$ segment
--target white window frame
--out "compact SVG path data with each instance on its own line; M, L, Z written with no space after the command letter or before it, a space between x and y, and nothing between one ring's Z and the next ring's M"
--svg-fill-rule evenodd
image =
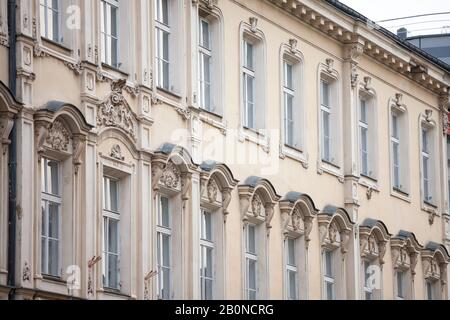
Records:
M326 96L329 101L329 104L331 104L331 88L330 88L333 84L329 82L324 79L321 79L320 91L321 99L320 105L321 115L321 157L322 161L332 164L334 164L336 160L333 156L332 145L333 141L331 135L332 137L332 128L333 124L332 121L333 105L324 105L324 85L326 84L328 91ZM328 117L328 137L325 133L325 115L329 116Z
M256 61L255 56L255 44L248 40L249 39L244 39L242 44L243 48L243 54L242 61L243 59L242 70L243 91L244 117L243 122L244 128L252 130L257 130L256 107L257 107L256 96L256 78L255 65ZM252 66L247 66L248 45L252 46L252 51L251 60ZM249 78L251 80L252 90L253 96L251 101L249 98L249 91L248 82ZM250 123L249 115L250 113L249 108L251 104L252 108L252 123Z
M155 15L154 19L155 21L155 57L156 69L155 67L156 75L156 86L163 89L172 91L171 70L172 67L171 62L171 57L172 43L171 39L172 35L171 16L171 0L156 0L154 5ZM164 17L162 2L166 2L167 6L167 23L157 18L159 17ZM167 58L164 57L164 49L165 45L164 40L164 35L167 35ZM167 64L167 69L163 67ZM167 75L164 71L167 70Z
M337 299L336 288L336 269L334 265L334 262L336 254L335 250L331 251L326 249L323 252L323 259L322 257L323 265L323 282L324 298L327 300L335 300ZM331 259L331 273L333 274L327 274L327 254L330 254L329 258ZM328 296L328 285L329 283L332 287L332 297Z
M421 121L420 128L420 157L421 165L420 163L421 173L421 194L422 208L430 207L437 208L439 201L439 195L437 191L437 175L436 168L438 167L436 163L436 142L435 137L436 133L435 129L436 127L434 121L427 122Z
M396 290L395 294L397 300L404 300L408 299L407 288L406 284L406 280L407 272L403 270L396 270L395 273L395 284ZM401 283L401 291L400 288L399 283L400 285ZM399 277L401 274L401 280L400 277Z
M245 266L246 270L245 271L245 297L247 300L251 300L250 293L253 292L256 299L259 299L259 289L260 291L258 279L259 273L258 266L259 262L258 249L258 225L252 224L247 224L245 228ZM249 242L249 228L254 228L254 232L255 240L254 238L255 248L255 252L249 252L248 246ZM250 279L249 275L250 269L250 262L255 262L255 284L256 288L250 288Z
M40 22L41 33L41 37L45 38L58 43L62 43L61 34L61 4L62 6L61 0L40 0L39 5L40 12L40 16L41 24ZM51 11L55 15L56 13L56 21L52 21L51 22L52 30L52 34L50 34L50 30L49 11ZM56 10L53 6L53 1L58 4ZM54 31L55 26L56 28L56 35ZM54 23L54 22L56 22L56 27Z
M399 120L399 116L396 112L392 112L391 115L392 126L391 141L391 150L393 159L392 163L393 179L393 188L401 191L403 187L401 183L402 181L402 174L401 143L401 139L398 130L400 130L399 125L400 127Z
M298 246L298 239L290 238L286 238L285 243L286 268L285 276L286 290L286 296L288 300L299 300L299 277L298 258L298 254L297 250ZM295 297L290 296L291 292L291 285L289 276L290 272L295 274ZM294 254L293 260L294 258L295 265L289 264L289 243L291 240L294 246L293 252Z
M299 142L295 143L295 137L296 133L295 126L299 124L295 122L296 119L295 114L296 116L295 108L298 107L296 99L298 99L296 90L295 85L295 79L294 75L295 71L295 64L288 60L284 58L283 65L283 82L282 89L283 93L284 109L284 132L285 144L290 147L299 149L301 146ZM290 79L291 85L289 88L288 79L288 67L290 67ZM288 108L289 107L288 103L290 97L291 101L290 111L291 117L287 116L289 115Z
M363 277L364 281L363 285L364 299L367 300L374 300L375 296L374 288L370 288L368 285L368 272L367 272L370 267L374 265L373 261L365 260L363 260ZM370 299L367 299L367 296L370 295Z
M164 195L157 195L157 223L156 227L157 239L157 243L159 243L159 250L157 253L157 270L158 274L157 279L157 295L159 300L166 299L172 299L173 295L172 284L173 286L173 270L172 266L173 260L172 254L173 238L173 219L171 209L171 201L169 197ZM169 237L169 266L162 266L160 261L163 261L164 255L163 241L162 240L164 236ZM163 289L161 288L162 274L161 269L165 269L169 273L169 277L168 292L165 298L161 291ZM169 226L162 226L162 199L167 199L168 211ZM156 247L158 251L158 244Z
M114 68L120 68L121 66L119 55L120 51L120 22L119 24L120 13L119 0L101 0L100 16L101 26L101 37L100 35L102 53L101 57L102 63L106 64ZM112 35L112 9L115 8L116 18L116 29L117 35ZM112 41L116 41L116 51L117 52L113 53L113 48ZM114 54L116 57L116 61L113 60Z
M41 273L53 277L61 277L61 264L62 266L61 247L62 207L62 188L61 181L62 183L61 175L62 163L59 161L45 157L41 158L41 186L45 188L41 191L41 201L45 206L41 215L42 222L41 226L45 226L45 230L41 230ZM43 172L44 168L47 169L46 166L48 162L55 162L57 165L58 194L52 194L47 192L48 188L47 188L49 181L47 180L48 176ZM58 208L58 233L57 238L50 237L49 232L49 204L55 204ZM57 266L57 274L50 274L49 267L49 241L57 241L58 247L56 260ZM44 246L42 246L42 242L46 242Z
M212 87L213 55L213 51L212 47L213 43L212 36L212 23L207 19L201 16L200 15L198 23L198 40L198 74L199 72L198 81L199 103L201 108L209 112L215 112L212 100L213 89ZM208 43L206 46L204 43L205 39L203 39L203 23L206 23L208 26ZM205 79L205 56L208 61L208 68L209 72L208 76L209 80ZM207 99L206 91L209 86L209 96Z
M370 170L372 166L371 159L372 155L370 151L370 131L372 128L370 127L368 113L368 105L367 99L360 97L359 102L360 100L359 111L359 118L358 122L359 126L360 146L360 152L361 174L365 176L369 177L373 174ZM363 137L365 136L365 150L364 145ZM365 109L363 115L363 108ZM362 134L365 132L365 135Z
M215 281L216 283L215 274L215 256L216 250L214 241L215 237L214 230L215 230L214 223L214 214L207 210L201 208L201 221L200 254L200 270L201 298L203 300L215 300ZM205 254L209 249L211 253L211 276L209 277L202 273L202 269L206 262L207 263ZM209 239L206 238L205 223L204 217L206 214L210 216L211 230L211 238ZM206 281L211 281L211 296L209 297L206 296Z
M102 180L103 188L102 187L103 193L103 241L102 245L103 249L103 284L104 288L121 291L120 265L121 263L121 254L120 219L121 221L120 212L120 196L119 198L120 190L120 180L116 178L104 175ZM117 252L111 252L107 246L110 240L109 230L106 226L110 223L111 220L117 223ZM110 256L115 256L117 259L117 287L112 286L108 277L109 267L109 260L106 258ZM117 183L116 195L117 207L117 211L115 211L111 208L110 195L111 195L110 186L111 181Z

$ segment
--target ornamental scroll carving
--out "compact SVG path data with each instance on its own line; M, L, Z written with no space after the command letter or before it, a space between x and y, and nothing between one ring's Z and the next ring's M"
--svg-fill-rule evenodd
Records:
M137 142L137 121L123 95L123 90L126 84L126 80L116 80L111 85L112 92L106 100L99 105L97 113L97 125L99 128L112 127L120 129L130 136L133 141Z
M175 189L179 190L181 187L181 176L180 172L176 166L171 162L169 162L166 166L166 167L162 173L160 180L159 180L162 185L166 187L171 189Z
M207 187L207 192L208 200L212 203L216 202L217 201L217 197L219 192L219 188L215 180L214 179L210 179L210 180Z
M68 131L60 121L56 121L50 126L46 139L46 143L51 146L51 148L56 150L61 151L67 152L70 141L70 134Z

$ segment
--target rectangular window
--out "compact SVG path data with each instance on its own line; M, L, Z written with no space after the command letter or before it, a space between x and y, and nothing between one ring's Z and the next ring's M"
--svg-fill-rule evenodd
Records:
M40 0L40 20L41 36L56 42L61 42L59 26L60 26L59 18L60 12L60 7L59 0Z
M435 299L433 291L434 291L434 283L430 281L426 281L426 290L427 300L433 300Z
M116 68L120 67L118 62L119 40L119 22L118 18L119 2L118 0L101 0L101 33L102 55L102 62Z
M211 30L210 23L206 19L200 18L199 21L199 85L199 99L200 107L208 111L212 111L211 98L211 67L212 57L211 34Z
M373 288L371 286L369 282L370 281L371 271L370 272L371 263L367 261L364 261L364 288L365 300L373 300L374 298Z
M170 59L169 55L170 45L171 30L169 12L169 0L155 0L155 10L156 14L155 18L156 36L155 34L156 46L156 52L157 86L170 91Z
M432 200L431 185L431 163L432 165L429 137L429 132L426 128L422 128L422 149L421 153L422 159L422 170L423 170L422 174L423 196L423 201L427 203L432 203L433 199Z
M212 222L213 224L212 216L209 212L202 210L201 219L201 237L200 241L201 257L200 277L201 287L201 294L202 300L210 300L214 299L213 293L214 281L214 267L213 262L214 252L213 229Z
M322 128L321 132L322 152L322 160L331 163L335 162L333 161L331 148L332 148L331 128L331 124L332 108L330 104L330 84L322 79L321 81L321 114Z
M335 277L333 261L333 252L329 251L325 251L324 254L324 288L325 296L326 300L333 300L336 298L335 295Z
M368 108L366 100L360 99L360 115L359 119L360 139L360 154L361 170L361 174L367 176L371 176L369 160L369 129L368 112Z
M286 255L287 259L286 264L286 275L287 295L288 300L298 300L298 274L296 244L296 240L290 238L286 240Z
M398 271L396 272L397 284L397 298L400 299L405 299L405 295L404 276L404 272L400 271Z
M168 198L160 195L158 202L157 236L157 260L158 282L158 298L166 300L171 299L172 273L172 269L171 265L172 261L171 251L172 241L172 218Z
M246 251L245 255L246 259L246 300L257 300L258 288L257 284L258 270L257 266L258 262L257 245L257 230L255 225L247 225L246 230Z
M255 82L254 55L254 45L249 42L244 40L243 45L243 52L244 56L243 59L244 63L243 68L243 79L244 111L244 127L251 129L256 129L255 89Z
M283 88L284 103L285 127L285 141L286 145L293 147L299 147L295 135L295 117L294 102L296 93L294 86L293 75L294 65L288 61L284 61L283 64L284 75Z
M119 181L110 177L104 176L103 179L103 237L103 285L107 288L116 290L120 290L120 239L119 237L120 233L119 192Z
M62 203L60 181L60 162L45 158L41 159L41 194L42 200L41 204L42 208L41 221L41 269L42 274L56 277L60 277L60 242L61 236L60 232L61 218L61 207Z
M402 190L401 179L401 165L400 158L401 160L400 149L400 142L401 144L399 133L399 117L394 111L392 114L392 125L391 144L393 161L393 165L392 169L393 171L393 185L395 189Z

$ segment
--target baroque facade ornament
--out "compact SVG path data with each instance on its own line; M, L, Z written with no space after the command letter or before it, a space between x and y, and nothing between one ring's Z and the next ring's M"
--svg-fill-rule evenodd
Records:
M51 146L51 148L56 150L61 151L67 152L70 141L70 135L68 131L61 122L57 120L50 126L46 139L46 143Z
M168 188L175 189L180 189L181 185L181 175L179 169L171 162L169 162L166 166L166 167L162 173L160 180L161 184Z
M27 262L25 262L22 272L22 279L25 283L25 281L30 282L31 280L31 271L29 266Z
M252 212L255 217L258 217L262 215L262 209L263 205L261 200L259 196L260 195L255 194L253 197L252 202Z
M77 75L81 75L83 70L84 70L84 67L81 62L75 63L70 62L66 61L64 61L64 65L74 72Z
M117 160L123 161L126 158L122 155L122 151L120 146L116 144L112 148L110 154L111 157Z
M122 79L121 80L115 81L111 84L112 91L109 97L104 102L99 105L97 115L97 125L99 128L110 127L121 129L131 137L133 141L137 142L137 123L136 119L124 97L122 91L127 81Z
M217 201L217 196L219 192L219 188L215 180L214 179L210 179L210 180L207 187L207 195L210 202L213 203Z

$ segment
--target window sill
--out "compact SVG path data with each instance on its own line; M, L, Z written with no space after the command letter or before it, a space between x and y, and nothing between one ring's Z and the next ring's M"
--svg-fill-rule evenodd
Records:
M204 113L207 116L211 116L215 118L216 118L216 120L222 121L223 117L224 116L220 114L213 111L210 111L200 107L200 109L199 107L200 113Z
M106 288L104 288L100 290L99 291L106 295L112 296L124 299L131 300L132 298L130 295L122 293L120 290L116 289Z
M399 199L409 203L411 203L411 198L409 194L404 191L401 190L396 188L392 188L391 191L391 196L392 196Z
M73 51L72 49L63 44L47 38L43 37L41 37L43 45L48 48L62 54L70 56L72 55Z
M169 98L175 99L178 101L176 102L181 102L182 98L182 96L175 92L161 87L157 86L157 90L165 96Z
M372 176L367 175L363 174L361 174L361 177L362 179L370 181L376 184L378 183L378 179Z
M340 170L340 166L332 162L330 162L326 160L322 160L324 159L320 160L322 161L322 163L335 168L339 170Z
M438 209L438 206L436 204L428 202L429 201L423 201L424 208L425 207L429 207L433 209Z
M286 157L294 160L300 162L305 169L308 169L309 165L308 160L308 156L303 150L292 147L286 144L282 144L284 145L281 145L280 154L280 158L283 159Z
M62 279L63 278L52 276L46 275L42 275L42 280L48 282L56 284L60 284L65 285L68 283Z
M340 183L344 183L345 179L340 167L332 163L322 160L323 161L319 161L318 166L317 172L321 175L324 173L326 173L336 177L339 181Z
M107 72L114 72L118 73L127 78L129 77L129 75L128 73L124 71L119 68L112 66L106 63L102 63L101 65L103 69Z
M245 127L240 127L239 137L239 141L241 142L248 141L256 144L262 147L264 151L264 152L269 153L270 151L270 145L268 136L256 131L252 129L249 129Z

